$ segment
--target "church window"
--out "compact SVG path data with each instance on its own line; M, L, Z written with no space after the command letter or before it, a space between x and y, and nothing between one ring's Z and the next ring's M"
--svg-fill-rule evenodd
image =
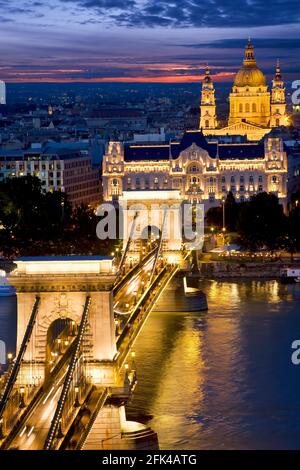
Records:
M252 106L252 112L255 113L256 113L257 108L256 107L256 103L253 103Z
M245 110L246 113L249 113L250 111L250 107L249 103L246 103Z

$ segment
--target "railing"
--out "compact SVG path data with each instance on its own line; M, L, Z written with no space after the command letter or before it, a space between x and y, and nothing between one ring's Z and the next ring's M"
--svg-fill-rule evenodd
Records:
M78 334L75 340L75 349L69 365L63 387L51 425L44 446L44 450L51 450L60 422L62 415L64 407L68 394L72 380L77 361L78 361L81 346L84 335L85 328L86 328L91 301L91 297L89 295L86 300L81 321L78 332Z
M122 256L118 269L119 272L118 273L116 281L116 283L121 275L123 266L126 259L127 254L129 250L132 239L134 233L136 222L136 220L138 216L138 212L136 212L132 223L129 236L127 242L126 247Z
M155 258L152 269L150 279L150 283L151 285L154 276L157 264L158 258L160 254L162 246L164 235L164 230L166 219L166 211L164 211L163 218L159 242Z
M19 352L9 375L6 383L1 397L0 406L0 420L2 419L5 408L9 400L11 393L16 382L25 353L32 334L33 329L35 324L39 306L40 302L40 297L37 295L26 330Z
M86 441L94 423L101 409L104 405L107 399L110 394L109 388L105 388L102 394L100 395L94 410L91 415L89 421L80 438L76 446L76 450L81 450L83 447Z
M113 294L116 295L118 292L131 277L133 275L141 268L140 264L137 264L131 269L127 273L122 279L120 279L118 283L114 286L113 290ZM157 247L156 247L148 253L147 254L142 260L141 262L144 264L156 253L157 249Z
M64 366L69 359L72 354L74 350L74 341L69 347L64 354L59 360L51 372L50 375L35 394L33 399L28 404L26 408L24 408L24 412L18 415L18 419L14 425L12 429L8 435L4 437L4 440L0 448L3 449L8 449L11 444L22 428L25 424L27 420L32 414L34 410L39 404L42 401L43 397L47 396L51 387L57 376L61 371Z

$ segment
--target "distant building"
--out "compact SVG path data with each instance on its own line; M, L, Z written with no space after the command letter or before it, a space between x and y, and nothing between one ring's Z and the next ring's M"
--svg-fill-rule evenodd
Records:
M122 195L123 191L138 190L149 191L172 190L180 190L183 201L195 202L204 204L206 212L210 207L218 206L231 190L237 201L241 202L260 192L268 192L276 194L282 204L286 207L287 187L287 157L282 140L279 136L270 134L263 142L256 143L252 142L229 144L208 141L200 130L187 130L180 141L175 141L165 144L145 144L113 142L109 142L103 160L103 169L102 176L104 201L116 200Z
M4 81L0 81L0 105L6 105L6 85Z
M281 73L279 62L277 62L276 71L272 84L271 94L268 90L265 76L262 71L258 68L254 54L254 48L249 39L245 52L245 56L242 67L236 75L232 90L229 96L230 107L228 125L222 128L218 127L214 84L207 66L202 88L201 102L200 109L200 122L199 127L205 135L213 135L217 136L230 135L245 135L250 140L260 140L275 127L287 126L291 123L286 111L286 105L285 88Z
M84 152L74 149L64 148L63 144L59 145L50 143L44 146L40 144L32 145L30 149L26 150L0 150L0 180L13 177L28 175L37 176L40 180L45 191L61 191L68 194L70 202L74 205L79 205L83 203L94 206L99 204L101 195L100 176L98 170L93 169L92 164L92 158L88 151Z

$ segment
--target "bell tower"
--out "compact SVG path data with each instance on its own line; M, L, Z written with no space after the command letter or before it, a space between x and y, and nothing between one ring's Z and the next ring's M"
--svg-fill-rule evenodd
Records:
M205 130L214 130L217 126L216 112L215 91L212 79L210 75L210 71L207 64L206 68L204 80L203 80L201 97L200 114L200 121L199 128Z
M276 72L275 76L273 80L271 99L271 112L270 125L271 127L286 126L288 123L288 118L286 113L286 109L285 88L284 83L282 79L280 66L279 59L278 59L276 68Z

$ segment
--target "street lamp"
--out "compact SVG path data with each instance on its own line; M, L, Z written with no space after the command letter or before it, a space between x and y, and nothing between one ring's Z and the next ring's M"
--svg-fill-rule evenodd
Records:
M80 407L79 396L79 387L77 386L76 385L74 389L75 393L75 401L74 406L76 407Z
M225 202L226 202L225 198L222 199L223 211L223 233L226 229L225 222Z
M23 386L22 388L21 386L20 391L21 398L19 407L21 408L25 408L26 406L24 396L25 392L25 388Z

